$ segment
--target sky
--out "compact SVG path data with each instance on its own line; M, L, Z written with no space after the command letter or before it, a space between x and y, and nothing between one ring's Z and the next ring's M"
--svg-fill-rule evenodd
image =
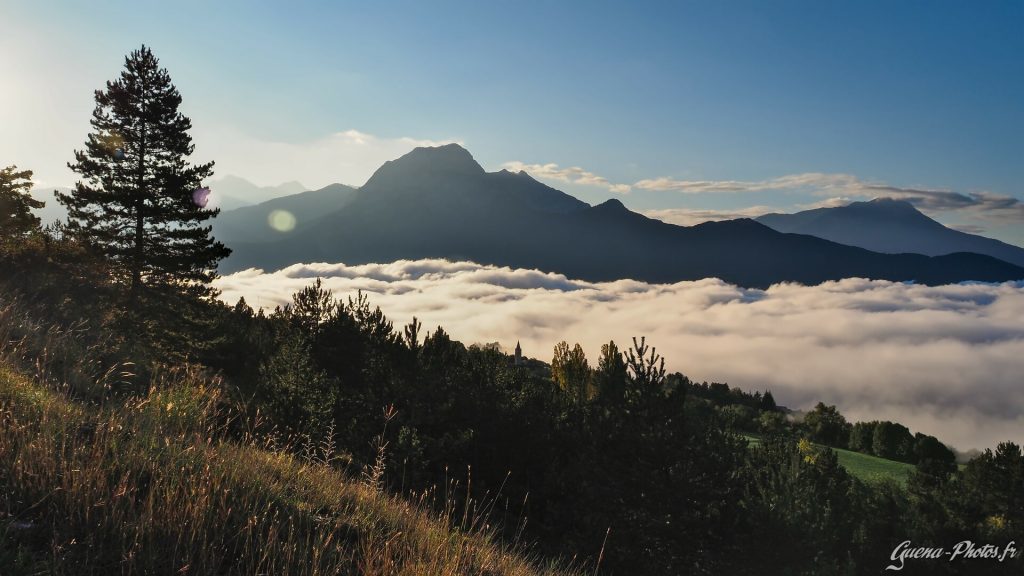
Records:
M602 345L612 339L624 350L641 336L664 357L668 371L680 371L695 381L724 382L749 392L771 390L776 401L792 409L809 410L819 401L836 405L849 421L891 420L936 437L962 451L991 448L1006 440L1024 443L1024 397L1019 393L1024 364L1024 282L930 286L852 278L813 286L780 283L765 290L742 288L714 279L664 285L625 280L595 284L552 273L440 260L423 260L353 266L327 263L298 264L270 273L252 269L217 279L223 301L233 304L242 296L252 306L270 309L291 302L291 295L318 278L342 300L361 290L400 329L417 316L426 334L438 326L466 344L496 342L508 353L520 342L526 356L550 362L556 342L580 343L594 367Z
M360 186L379 164L416 146L459 141L489 170L521 169L592 204L616 196L629 207L682 223L842 203L885 195L909 199L943 223L1024 245L1024 4L1017 2L636 2L272 2L0 0L0 164L33 169L39 188L71 185L76 178L65 166L86 138L93 92L118 75L125 55L145 42L161 60L184 97L182 109L193 121L197 161L216 160L218 176L235 175L264 186L296 180L313 189L335 181Z

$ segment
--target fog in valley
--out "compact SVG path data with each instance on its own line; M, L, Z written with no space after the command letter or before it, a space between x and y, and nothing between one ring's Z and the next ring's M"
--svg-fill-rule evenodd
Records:
M997 284L965 284L934 287L853 278L811 287L783 283L765 290L745 289L714 279L663 285L626 280L604 283L581 282L556 274L440 260L420 260L353 266L342 264L297 264L271 274L252 269L220 278L216 283L224 300L232 304L243 296L251 306L271 309L290 301L291 294L319 278L342 299L363 290L399 328L416 315L428 331L439 325L465 344L498 342L508 352L520 341L525 355L550 362L553 345L561 340L581 343L594 366L602 343L614 339L623 348L633 336L645 336L667 360L667 367L695 380L725 382L749 391L770 389L779 403L794 409L810 409L818 400L837 405L849 421L889 419L937 437L960 450L991 447L1002 440L1024 441L1024 398L1019 393L1024 364L1024 282Z

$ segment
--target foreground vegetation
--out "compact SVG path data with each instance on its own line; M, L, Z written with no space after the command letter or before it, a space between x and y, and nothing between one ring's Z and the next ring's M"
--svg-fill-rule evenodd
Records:
M0 311L0 332L6 336L0 350L0 517L4 537L0 544L2 574L99 574L122 573L177 574L506 574L510 575L569 574L528 560L520 551L494 541L485 517L472 501L445 499L440 513L429 513L428 493L418 503L385 494L373 476L356 479L333 466L344 458L329 443L296 449L276 444L274 435L256 436L249 430L232 435L228 430L241 424L225 409L222 383L192 366L153 374L148 392L113 396L109 391L119 374L112 372L99 379L81 372L89 363L74 359L62 366L68 337L50 333L43 350L15 349L38 339L39 334L11 334L31 324L8 307ZM32 379L16 370L18 366L32 366Z

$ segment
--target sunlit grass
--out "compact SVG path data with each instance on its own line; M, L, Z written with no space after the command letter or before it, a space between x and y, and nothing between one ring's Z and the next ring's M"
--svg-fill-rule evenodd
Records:
M888 478L904 485L908 477L915 467L911 464L891 460L843 449L833 448L837 455L840 464L846 468L853 476L864 481L871 481Z
M0 345L0 395L0 564L3 574L295 574L525 575L569 573L526 556L520 547L498 542L484 517L461 512L474 509L470 503L447 503L441 512L431 512L424 499L418 502L398 498L329 465L330 453L308 458L278 447L275 439L248 434L227 434L228 419L217 381L189 366L157 373L148 392L83 403L54 379L44 384L24 373L24 348L16 358Z
M848 450L836 448L832 448L836 453L840 464L853 476L863 481L868 482L884 479L891 479L904 485L909 475L914 469L913 465ZM750 435L743 435L751 446L757 446L761 442L760 438Z

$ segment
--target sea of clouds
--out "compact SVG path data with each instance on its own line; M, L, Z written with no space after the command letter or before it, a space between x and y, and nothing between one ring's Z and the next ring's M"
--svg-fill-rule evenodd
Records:
M399 327L415 316L431 331L438 325L466 344L499 342L507 351L521 341L525 355L548 361L557 341L580 342L594 365L601 344L613 339L624 349L634 336L644 336L666 359L667 367L698 381L726 382L747 390L771 390L779 403L795 409L808 409L820 400L837 405L850 421L888 419L935 436L961 450L990 447L1003 440L1024 441L1024 282L997 284L969 283L936 287L852 278L811 287L782 283L765 290L741 288L716 279L670 284L651 284L630 280L600 283L573 280L559 274L440 260L422 260L352 266L341 264L299 264L271 273L251 269L222 277L215 284L228 304L244 296L249 305L270 309L289 302L292 294L318 277L342 299L361 290Z

